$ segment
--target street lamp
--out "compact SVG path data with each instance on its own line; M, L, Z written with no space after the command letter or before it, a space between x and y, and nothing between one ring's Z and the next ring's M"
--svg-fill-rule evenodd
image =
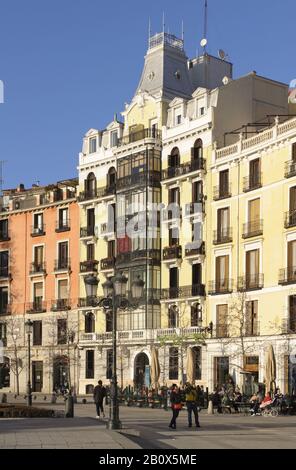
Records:
M95 300L99 280L92 275L85 277L86 293L88 297L92 297L92 305L97 306L101 306L107 311L112 309L112 367L111 390L111 417L107 424L107 429L121 429L122 425L119 418L119 408L117 382L117 309L130 309L132 310L138 307L139 301L143 295L144 282L138 277L132 284L132 297L134 302L130 302L126 297L126 293L128 278L122 273L118 272L114 277L108 278L106 282L102 285L104 294L104 298L100 300Z
M28 406L32 406L32 399L31 378L31 335L33 331L33 323L30 319L25 322L25 330L27 334L28 348L28 372L27 393L27 404Z

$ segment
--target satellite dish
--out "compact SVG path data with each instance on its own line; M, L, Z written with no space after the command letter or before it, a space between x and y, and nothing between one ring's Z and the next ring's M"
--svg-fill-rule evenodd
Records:
M218 53L219 57L221 60L225 60L226 56L226 54L224 50L220 49L219 49Z
M206 46L208 42L206 38L202 39L200 43L201 47L206 47Z

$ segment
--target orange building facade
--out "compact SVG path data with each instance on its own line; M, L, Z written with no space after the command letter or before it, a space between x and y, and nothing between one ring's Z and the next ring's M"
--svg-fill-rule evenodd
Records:
M31 372L30 377L33 392L49 393L77 387L78 350L76 344L78 319L77 306L79 275L79 208L76 202L76 194L77 180L71 179L45 187L35 186L27 190L21 184L17 189L4 191L1 202L0 213L0 340L3 346L3 357L0 361L0 383L5 391L25 393L28 379L28 333L25 326L29 319L32 323L30 336L31 352Z

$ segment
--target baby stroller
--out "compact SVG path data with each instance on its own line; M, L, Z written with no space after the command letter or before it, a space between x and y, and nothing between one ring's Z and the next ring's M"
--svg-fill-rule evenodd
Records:
M279 415L278 404L278 399L276 396L275 398L269 401L261 403L260 407L259 405L260 415L263 416L268 417L266 416L276 417Z

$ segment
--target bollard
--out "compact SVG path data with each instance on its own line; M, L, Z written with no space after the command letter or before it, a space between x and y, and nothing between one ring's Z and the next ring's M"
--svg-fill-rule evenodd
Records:
M211 400L209 400L208 405L208 414L214 414L213 401Z
M65 417L68 418L73 418L74 416L74 400L72 395L70 393L65 399Z
M56 392L53 392L51 396L51 403L54 404L57 402L57 397Z

